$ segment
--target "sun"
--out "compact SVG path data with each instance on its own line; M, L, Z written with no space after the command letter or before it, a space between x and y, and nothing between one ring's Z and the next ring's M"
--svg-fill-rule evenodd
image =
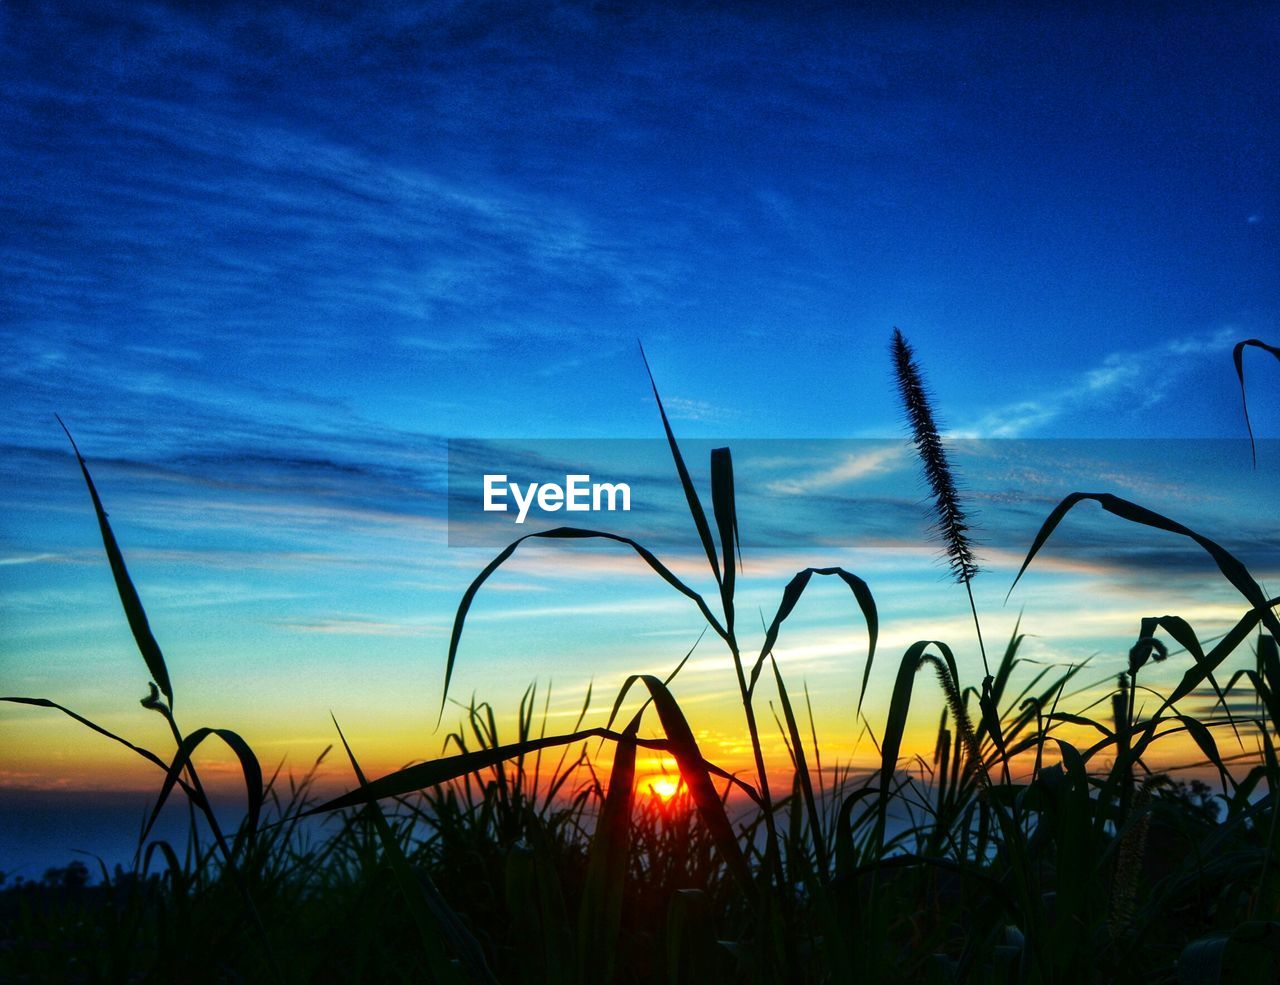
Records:
M660 776L648 782L649 792L664 802L672 799L680 789L680 781L678 777Z

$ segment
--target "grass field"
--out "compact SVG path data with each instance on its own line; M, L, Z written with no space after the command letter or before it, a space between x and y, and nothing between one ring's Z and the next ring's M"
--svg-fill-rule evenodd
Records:
M352 790L335 799L315 795L312 775L264 777L254 750L232 729L179 727L173 685L84 460L80 458L120 598L152 683L143 704L167 721L175 747L165 755L139 747L45 698L4 698L62 712L154 763L161 777L152 821L171 797L186 801L191 838L177 845L142 834L135 869L93 874L78 864L0 891L0 981L637 983L642 982L1274 982L1280 963L1280 865L1276 861L1280 671L1275 604L1239 561L1207 535L1113 495L1077 493L1060 503L1027 550L1025 572L1072 508L1089 501L1125 521L1191 540L1240 595L1239 619L1226 635L1208 642L1176 615L1143 618L1108 703L1077 708L1071 701L1078 668L1057 669L1020 662L1018 633L987 653L982 680L964 680L948 642L923 639L900 654L876 650L879 622L873 593L856 574L836 568L804 569L785 587L758 652L740 646L734 602L738 536L731 453L713 452L708 516L663 411L662 420L698 541L719 591L713 599L696 593L641 544L604 532L564 527L529 535L547 539L608 538L620 542L701 611L735 678L754 769L734 776L704 758L691 723L669 688L676 675L629 677L600 709L589 695L572 730L552 735L532 687L520 705L513 734L500 734L498 709L472 701L441 758L370 779L337 727L332 754L350 761ZM880 767L868 774L836 769L842 751L820 748L805 692L791 693L771 651L797 602L816 577L842 581L868 630L862 689L876 660L897 666L889 707L876 710ZM909 347L897 348L899 380L958 590L977 574L964 515ZM248 811L233 831L221 826L192 755L207 739L227 744L240 762ZM1218 784L1177 782L1147 767L1164 743L1192 741ZM944 701L932 751L903 749L910 705L924 693ZM446 697L469 608L490 575L519 549L516 541L479 573L459 603L445 666ZM660 789L636 789L639 751L658 750L678 764L679 782ZM1153 699L1144 671L1167 660L1184 668L1178 685ZM1219 695L1218 715L1194 717L1178 707L1206 685ZM761 733L776 724L787 738L788 762L767 763ZM776 689L777 704L760 700L762 679Z

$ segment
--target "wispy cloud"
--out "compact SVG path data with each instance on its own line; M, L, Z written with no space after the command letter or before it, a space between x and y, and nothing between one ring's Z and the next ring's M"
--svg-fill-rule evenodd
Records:
M724 423L741 416L740 412L716 405L709 401L670 395L662 400L670 419L704 423Z
M60 555L52 553L40 553L34 554L0 557L0 566L8 566L21 565L54 561L60 559Z
M813 473L771 482L768 487L773 492L785 495L807 495L817 492L852 485L865 478L899 470L905 467L910 458L908 445L894 444L864 452L844 455L841 461L829 468Z
M440 637L449 630L445 625L426 622L380 620L362 617L334 617L314 620L298 619L277 620L272 624L289 632L342 636L392 637Z
M949 435L958 438L1009 438L1025 436L1087 406L1096 406L1099 401L1114 405L1126 402L1132 406L1151 408L1162 402L1181 380L1202 368L1198 357L1220 357L1229 352L1239 333L1237 329L1223 328L1212 332L1175 339L1142 349L1109 353L1098 362L1042 396L1015 401L987 412L966 426L950 430Z

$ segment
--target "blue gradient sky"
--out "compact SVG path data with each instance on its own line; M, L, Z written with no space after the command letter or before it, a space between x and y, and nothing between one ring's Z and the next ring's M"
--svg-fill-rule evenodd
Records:
M304 762L330 739L330 708L380 764L429 754L451 611L486 554L444 546L445 439L449 437L657 437L659 425L635 342L642 337L678 433L715 439L900 436L886 345L894 324L915 344L945 420L957 434L986 437L1241 438L1240 400L1228 354L1238 338L1280 338L1277 13L1263 5L1139 14L923 9L913 15L807 6L507 4L224 7L216 14L155 4L13 4L0 9L0 210L0 445L1 692L48 695L162 746L158 725L136 706L146 680L114 598L87 499L52 413L63 415L89 458L172 669L188 722L241 728L268 760L275 750ZM576 710L588 677L607 690L628 671L671 667L699 629L629 558L583 550L581 569L542 549L495 582L457 686L511 707L526 682L555 669L558 708ZM1088 565L1064 565L1023 599L1048 652L1085 657L1106 637L1121 655L1155 585L1125 573L1103 540ZM930 554L857 556L832 545L826 557L772 555L755 567L762 608L797 567L838 562L878 573L888 645L965 633L964 597L944 584ZM107 785L128 762L44 713L0 709L0 785ZM813 613L794 643L836 679L814 702L845 738L861 638L851 604L824 586L832 612ZM1259 488L1244 469L1219 464L1213 504L1152 484L1147 494L1244 551L1267 534L1241 519ZM1181 611L1222 627L1236 603L1191 562ZM1275 367L1254 353L1251 407L1260 434L1280 433ZM997 639L1013 628L1006 569L981 587ZM864 474L835 462L815 494L854 503ZM693 672L686 699L721 704L730 676L701 689ZM734 718L725 711L706 733L732 757ZM918 506L922 490L904 464L895 506ZM1124 459L1096 473L1125 484Z

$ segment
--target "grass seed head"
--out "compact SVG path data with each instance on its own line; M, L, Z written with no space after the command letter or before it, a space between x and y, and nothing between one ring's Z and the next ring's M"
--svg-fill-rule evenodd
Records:
M912 432L913 442L922 463L924 473L932 494L935 528L943 543L949 566L957 583L967 584L979 570L972 548L968 517L960 502L955 475L948 460L918 364L915 359L913 350L900 331L895 327L891 347L897 383Z

